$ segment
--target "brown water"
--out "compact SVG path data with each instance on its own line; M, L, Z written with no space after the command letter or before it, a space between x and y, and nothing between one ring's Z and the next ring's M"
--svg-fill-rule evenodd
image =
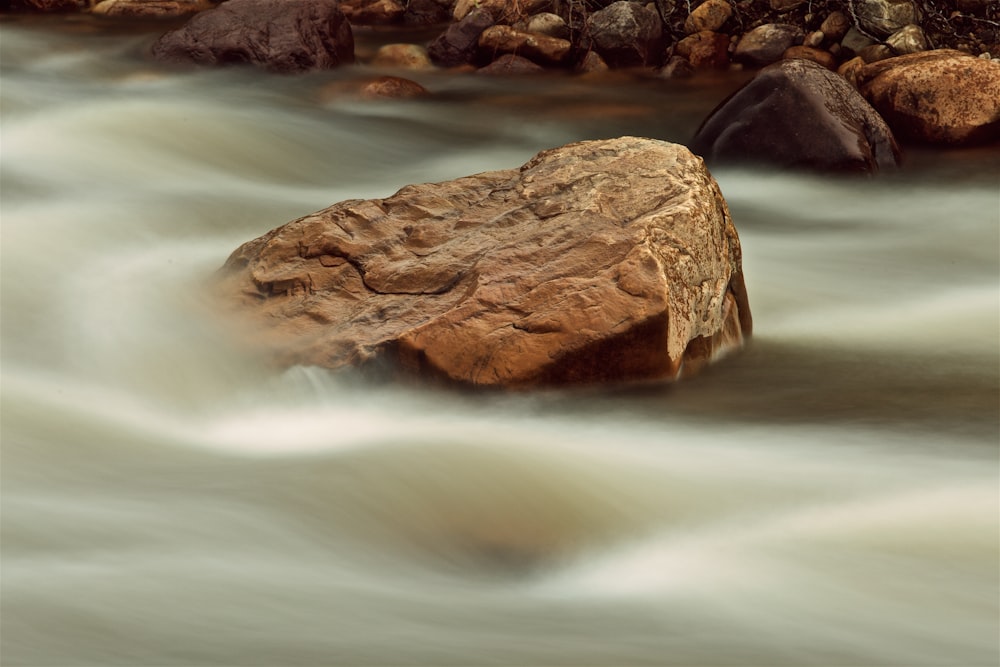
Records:
M577 139L633 134L683 141L739 80L589 82L581 79L493 80L472 76L416 75L436 95L426 102L373 103L320 92L378 72L362 67L285 79L246 71L176 72L142 60L153 34L18 23L0 25L2 125L2 661L4 665L996 665L998 609L998 386L1000 162L996 151L913 152L901 173L864 181L717 169L742 239L756 334L752 347L689 383L631 390L475 396L382 385L302 367L275 375L221 335L201 286L235 246L279 224L345 198L387 195L406 184L519 165L538 150Z

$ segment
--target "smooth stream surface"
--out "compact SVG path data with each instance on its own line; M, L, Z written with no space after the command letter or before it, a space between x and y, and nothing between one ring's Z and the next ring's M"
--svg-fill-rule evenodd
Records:
M215 315L207 285L232 249L274 227L345 198L387 196L405 185L520 165L539 150L579 139L634 134L684 142L711 108L740 83L730 75L689 81L553 78L500 80L470 75L413 74L435 94L425 101L371 102L351 95L352 80L381 73L363 66L299 77L277 77L250 70L177 71L144 59L156 31L113 30L59 20L2 24L2 664L7 666L480 665L662 665L985 666L998 664L998 374L1000 151L910 152L903 170L866 180L716 169L742 240L756 334L750 347L689 382L627 389L477 395L300 368L277 373L245 350Z

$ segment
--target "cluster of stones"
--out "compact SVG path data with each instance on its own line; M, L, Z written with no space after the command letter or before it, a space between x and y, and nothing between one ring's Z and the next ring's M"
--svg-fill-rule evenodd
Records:
M936 48L952 47L989 58L989 49L998 52L1000 35L999 8L979 0L958 0L948 17L919 8L917 0L726 0L634 2L628 0L575 2L567 0L461 0L437 3L438 7L450 7L452 25L427 48L429 60L440 67L475 67L490 72L529 72L558 67L584 71L629 67L654 68L669 77L690 76L695 70L765 66L782 59L810 59L832 70L852 60L851 66ZM342 0L341 7L356 26L412 21L409 3L397 0ZM963 40L951 24L966 20L979 30L971 39ZM941 26L944 20L951 33L925 34L922 22Z
M785 167L870 172L898 163L898 140L949 146L985 144L1000 139L1000 62L981 49L997 50L1000 3L977 0L688 0L339 0L99 0L90 10L97 15L150 17L195 14L181 28L166 33L153 45L152 54L161 61L204 65L253 64L282 74L329 68L355 62L354 32L392 24L430 24L446 26L429 42L388 44L362 58L369 64L395 72L353 87L364 98L418 97L429 93L418 82L395 75L407 70L445 68L451 71L509 75L557 70L590 73L621 67L671 78L690 76L697 70L763 68L755 78L712 113L691 143L710 162L765 162ZM959 48L939 48L948 28L967 19L980 28L963 42L953 28L948 44ZM49 9L86 4L89 0L14 0ZM342 96L343 83L336 83L322 95Z
M741 67L766 68L784 62L814 64L767 69L708 121L694 141L696 149L712 161L764 161L786 166L869 172L897 163L896 140L963 146L1000 139L1000 61L949 49L932 49L917 22L922 15L914 0L850 0L845 11L810 16L819 26L810 33L792 23L761 23L741 35L729 34L754 1L704 0L688 11L670 0L647 4L618 0L592 11L562 0L411 0L404 5L395 0L230 0L204 12L208 0L102 0L93 11L116 15L133 6L164 11L199 11L185 25L162 36L151 49L157 60L214 65L249 63L287 74L355 62L354 34L357 24L452 19L445 30L427 44L388 44L371 56L370 64L391 69L449 68L453 70L508 75L557 69L590 72L612 68L645 68L674 78L698 69ZM419 83L395 75L367 82L359 92L364 97L415 97L428 93ZM767 0L773 13L802 11L800 0ZM777 118L801 123L798 133Z
M340 9L354 26L463 24L460 30L448 29L430 53L432 62L441 66L472 65L484 66L510 54L540 67L568 67L587 70L605 67L665 67L667 75L682 76L694 69L739 66L761 67L787 57L812 59L831 69L858 56L869 62L935 48L953 48L978 55L1000 52L1000 3L989 0L678 0L339 0ZM198 12L218 5L222 0L9 0L12 11L88 11L109 16L172 17ZM535 68L513 67L517 71Z

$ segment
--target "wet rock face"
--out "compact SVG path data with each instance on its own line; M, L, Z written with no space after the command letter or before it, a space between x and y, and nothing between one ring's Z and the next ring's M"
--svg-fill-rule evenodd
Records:
M897 166L899 151L892 133L886 123L843 77L810 60L795 59L782 61L766 68L712 112L699 129L691 144L692 151L705 157L709 163L763 163L785 168L804 167L823 171L872 172Z
M228 0L216 8L197 14L183 26L162 36L153 46L152 53L160 61L208 65L253 64L275 72L294 73L317 69L328 69L354 61L354 45L351 27L335 0Z
M387 199L346 201L287 224L235 250L220 274L219 290L224 300L250 319L240 332L257 331L283 365L377 366L474 386L517 388L674 378L694 372L718 354L740 346L750 331L750 313L743 282L739 241L720 191L700 159L681 146L648 139L627 137L573 144L542 152L519 169L483 173L442 183L408 186Z
M908 141L941 145L964 145L987 144L1000 140L1000 62L977 58L955 50L941 49L896 57L862 66L857 74L859 90L881 114L899 137Z

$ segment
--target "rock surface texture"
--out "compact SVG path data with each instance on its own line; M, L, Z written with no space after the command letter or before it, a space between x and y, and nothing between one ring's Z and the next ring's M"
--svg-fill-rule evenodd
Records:
M886 123L844 78L812 61L796 59L782 61L764 69L711 113L696 133L691 145L693 151L705 157L709 163L765 163L787 168L796 167L849 172L872 172L897 165L899 151L892 133Z
M1000 140L1000 62L974 57L958 51L941 49L891 58L861 67L857 79L860 91L880 113L900 138L916 142L944 145L984 144Z
M350 25L335 0L228 0L216 8L197 14L179 29L166 33L153 45L152 54L159 60L169 62L184 62L204 65L253 64L275 72L292 73L331 68L354 61L354 41Z
M572 144L540 153L520 168L479 174L447 182L409 186L387 199L346 201L287 224L235 250L220 273L219 288L224 299L246 315L284 365L304 364L334 368L372 365L473 386L519 388L675 378L693 373L718 354L741 345L752 327L743 279L739 240L720 191L700 159L681 146L655 140L625 137Z

